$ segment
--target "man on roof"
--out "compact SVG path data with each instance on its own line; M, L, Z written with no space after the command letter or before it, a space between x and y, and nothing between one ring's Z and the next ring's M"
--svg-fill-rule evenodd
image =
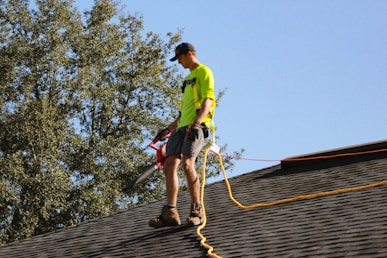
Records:
M214 78L212 71L206 66L200 63L196 55L196 50L192 44L188 43L180 43L175 50L175 56L169 61L177 61L183 68L191 70L189 74L184 80L182 87L182 99L179 109L180 111L178 117L166 128L159 131L157 137L163 138L171 132L166 148L166 159L164 163L164 172L166 179L166 192L167 202L163 207L160 215L154 219L149 220L149 226L156 228L168 226L177 226L181 224L180 217L177 208L177 200L179 185L177 170L181 163L186 179L187 185L191 198L191 209L188 217L185 222L189 225L196 226L203 223L200 193L200 181L195 168L195 161L203 146L204 139L208 137L209 125L211 118L211 112L215 105Z

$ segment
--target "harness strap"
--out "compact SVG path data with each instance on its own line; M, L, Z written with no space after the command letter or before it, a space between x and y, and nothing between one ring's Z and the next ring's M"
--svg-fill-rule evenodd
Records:
M193 78L189 80L185 80L183 83L182 90L182 99L183 99L184 92L187 85L192 85L193 94L194 100L195 109L197 113L200 111L201 105L198 94L198 91L196 85L196 78ZM210 120L210 126L212 138L212 142L215 143L215 128L214 117L216 102L216 100L213 100L212 104L208 117ZM182 101L181 101L179 105L179 110L182 110Z

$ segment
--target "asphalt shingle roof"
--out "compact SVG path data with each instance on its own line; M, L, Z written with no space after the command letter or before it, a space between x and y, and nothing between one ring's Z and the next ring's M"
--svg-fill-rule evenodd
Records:
M310 199L301 200L273 206L244 210L231 201L224 180L206 186L204 199L207 216L207 226L200 232L207 238L206 242L212 246L216 254L223 257L387 257L387 185ZM184 227L153 229L148 226L148 220L158 215L165 200L160 201L89 221L75 226L12 243L6 246L0 247L0 257L207 257L207 250L200 245L200 240L194 227ZM238 176L229 179L234 197L243 204L248 205L270 202L301 195L371 184L387 180L387 140L351 148L343 148L333 153L344 153L376 149L383 150L375 153L315 160L314 162L306 162L287 159L278 165ZM190 199L187 191L179 194L178 208L183 221L188 214Z

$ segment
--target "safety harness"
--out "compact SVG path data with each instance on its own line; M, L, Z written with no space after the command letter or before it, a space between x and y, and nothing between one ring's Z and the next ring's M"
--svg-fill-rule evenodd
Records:
M180 112L181 112L183 105L184 94L186 86L191 85L194 99L194 103L196 112L197 113L200 111L201 105L196 84L196 78L191 78L193 79L186 80L183 82L182 91L182 98L179 107ZM214 99L211 106L209 114L207 116L209 119L210 123L209 127L211 132L212 140L212 142L215 142L215 132L214 113L216 105L216 100Z

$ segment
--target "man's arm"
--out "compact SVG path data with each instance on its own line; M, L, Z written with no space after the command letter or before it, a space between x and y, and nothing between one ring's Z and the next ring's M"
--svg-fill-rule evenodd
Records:
M206 118L208 115L210 111L212 106L213 100L209 98L205 98L207 99L204 99L200 109L195 120L197 122L201 124Z
M180 113L179 116L170 124L169 124L168 128L170 132L174 131L177 127L179 119L180 119Z

